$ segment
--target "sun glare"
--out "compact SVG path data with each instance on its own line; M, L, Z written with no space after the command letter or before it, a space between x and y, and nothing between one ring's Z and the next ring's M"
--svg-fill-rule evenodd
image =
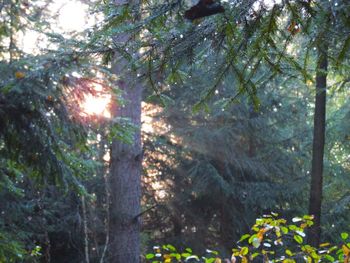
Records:
M104 85L100 83L93 80L84 79L80 79L79 83L80 87L85 87L88 92L85 91L82 95L80 100L78 101L80 110L80 116L85 117L95 117L110 118L111 114L110 109L112 97L110 90Z
M88 11L87 10L87 5L85 5L79 2L75 1L63 1L63 5L61 0L59 1L54 1L57 5L61 4L60 8L59 9L58 25L65 31L79 31L83 29L86 25L86 19Z
M82 110L81 115L86 116L100 116L106 118L110 118L111 116L110 109L109 111L109 106L111 102L111 96L109 95L96 95L89 94L85 95L82 101L80 106Z
M47 12L48 16L47 20L50 26L53 31L63 35L67 38L72 37L71 32L81 32L91 27L103 19L102 15L98 14L89 14L89 5L83 1L61 0L53 0L47 5L44 1L39 1L35 4ZM47 36L39 31L28 29L20 35L21 42L21 47L26 53L35 54L40 53L40 50L49 48L52 49L57 48L57 44L49 43Z
M71 115L77 120L81 122L99 122L111 118L111 111L112 101L114 97L110 87L102 82L104 81L96 79L92 79L80 77L73 77L67 80L66 93L67 106Z

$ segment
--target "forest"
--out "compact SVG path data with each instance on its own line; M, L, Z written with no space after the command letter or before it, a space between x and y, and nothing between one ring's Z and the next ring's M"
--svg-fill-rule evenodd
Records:
M350 263L350 0L22 0L0 0L0 263L165 263L178 262L227 263L270 263L327 262Z

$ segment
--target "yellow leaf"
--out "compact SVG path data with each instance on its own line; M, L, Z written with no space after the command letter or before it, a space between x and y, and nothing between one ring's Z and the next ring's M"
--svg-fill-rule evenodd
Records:
M307 224L305 223L303 223L299 226L303 229L307 227Z
M261 228L257 234L257 237L261 242L263 239L264 234L269 230L265 228L262 228L262 230Z
M20 71L16 71L15 73L15 77L18 79L21 79L25 77L25 73Z
M276 229L276 235L278 238L281 237L281 231L278 229L280 228Z
M248 261L247 257L242 257L242 258L241 262L244 263L248 263Z
M346 245L342 245L342 249L345 256L346 256L350 255L350 250Z
M318 246L323 247L324 247L332 245L329 243L323 243Z
M221 263L222 262L220 258L216 258L214 263Z

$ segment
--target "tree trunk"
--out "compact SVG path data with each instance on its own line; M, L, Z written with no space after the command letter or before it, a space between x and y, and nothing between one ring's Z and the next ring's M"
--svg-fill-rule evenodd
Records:
M142 155L140 129L141 103L142 86L138 85L129 86L130 82L120 81L119 87L125 92L124 97L126 104L122 107L117 107L116 112L116 116L130 119L132 123L138 127L135 132L133 144L129 145L116 140L113 141L111 149L111 163L110 172L111 194L111 204L110 237L111 241L110 246L111 262L120 263L135 263L139 262L140 250L140 239L139 235L140 225L139 219L137 216L140 212L141 182L141 160Z
M141 162L142 158L141 135L141 115L142 85L137 82L137 75L131 68L128 61L122 58L121 54L116 54L113 62L112 71L119 77L118 88L122 91L122 95L125 101L124 105L116 105L112 112L113 117L128 118L136 127L132 144L126 144L116 140L112 141L111 152L110 175L111 202L110 211L110 231L109 262L114 263L136 263L140 262L140 222L139 218L140 210L141 188ZM125 44L132 36L129 34L121 34L112 39L116 42ZM122 0L115 0L116 5L131 4L136 5L133 1L126 2Z
M311 182L309 204L309 214L314 216L314 224L310 229L308 235L308 243L314 247L318 247L320 243L321 227L320 227L322 196L323 170L323 163L325 139L326 99L327 77L327 44L322 40L322 44L319 45L317 49L318 53L318 57L316 73L316 96L315 101L314 124L313 149L312 156L312 161Z

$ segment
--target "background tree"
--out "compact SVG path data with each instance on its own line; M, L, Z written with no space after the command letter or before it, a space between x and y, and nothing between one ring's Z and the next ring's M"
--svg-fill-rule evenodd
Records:
M244 233L257 216L272 211L284 211L285 216L305 211L307 189L301 186L305 177L299 175L306 172L310 152L305 150L311 137L311 128L307 123L310 117L305 113L308 109L307 99L301 102L300 98L310 97L304 86L290 91L278 89L283 77L259 92L262 103L260 112L256 113L252 109L248 100L239 104L222 109L221 103L225 101L216 99L227 96L235 86L228 85L235 82L233 78L225 84L219 86L216 93L209 104L210 111L199 113L192 113L192 106L197 99L189 94L202 90L208 80L203 77L199 79L193 77L191 84L163 93L175 101L164 110L154 114L153 121L153 131L159 139L154 138L151 134L147 134L145 142L146 166L149 174L145 178L146 192L156 191L145 203L149 204L153 202L160 205L150 213L145 223L148 230L155 226L162 224L162 234L154 234L154 239L179 245L190 243L192 248L219 247L224 251L230 251L232 241ZM209 56L206 60L211 64L214 56ZM197 240L204 240L201 245ZM203 72L198 76L206 76ZM254 146L255 154L251 154ZM292 81L288 85L295 85Z

